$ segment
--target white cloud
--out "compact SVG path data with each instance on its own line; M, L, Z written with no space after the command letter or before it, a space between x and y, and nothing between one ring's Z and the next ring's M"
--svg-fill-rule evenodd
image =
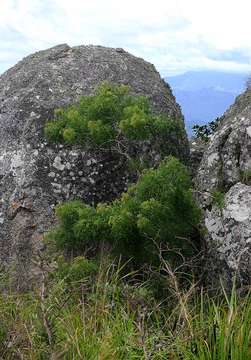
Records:
M2 0L0 16L0 72L8 66L12 65L21 57L37 50L46 48L57 44L66 42L70 45L89 44L100 44L108 46L123 47L137 55L145 58L155 64L162 74L180 72L192 69L213 68L234 71L249 71L251 67L250 63L251 55L250 26L251 0L241 0L237 1L227 0L133 0L121 1L113 0ZM228 53L228 57L219 57L224 51ZM242 61L238 61L238 54L242 54Z

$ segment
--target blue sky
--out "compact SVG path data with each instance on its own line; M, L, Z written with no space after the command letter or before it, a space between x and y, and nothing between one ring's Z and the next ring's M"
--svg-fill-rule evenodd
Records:
M67 43L71 46L85 44L96 44L114 47L121 47L153 63L163 76L176 74L191 70L200 70L207 69L240 72L251 72L251 30L250 26L251 10L251 0L245 0L121 0L1 0L0 11L0 74L25 56L35 51L47 48L62 43Z

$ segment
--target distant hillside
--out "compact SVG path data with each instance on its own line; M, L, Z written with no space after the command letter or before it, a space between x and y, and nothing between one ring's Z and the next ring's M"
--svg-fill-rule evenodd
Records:
M165 78L171 86L177 101L181 106L185 118L187 130L189 135L192 135L192 126L195 124L203 124L215 119L216 117L221 116L234 101L235 97L244 90L248 74L225 73L214 71L192 71L184 74Z

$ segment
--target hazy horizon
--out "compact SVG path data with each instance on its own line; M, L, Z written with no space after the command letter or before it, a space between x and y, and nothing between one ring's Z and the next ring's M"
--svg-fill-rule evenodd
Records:
M181 75L166 77L165 79L170 85L178 103L182 107L182 112L185 118L185 122L188 135L191 136L193 132L192 129L193 125L197 124L202 125L214 120L218 117L222 116L225 111L234 103L236 97L243 92L246 87L247 74L242 74L211 71L188 72Z

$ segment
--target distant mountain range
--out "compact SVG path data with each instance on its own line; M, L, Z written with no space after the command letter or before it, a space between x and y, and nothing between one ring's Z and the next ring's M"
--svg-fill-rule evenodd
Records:
M182 111L185 117L186 127L190 137L192 134L192 126L195 124L204 124L209 122L222 115L234 101L236 96L243 92L249 74L237 73L227 73L215 71L190 71L181 75L166 77L165 79L170 85L176 98L177 102L181 105Z

